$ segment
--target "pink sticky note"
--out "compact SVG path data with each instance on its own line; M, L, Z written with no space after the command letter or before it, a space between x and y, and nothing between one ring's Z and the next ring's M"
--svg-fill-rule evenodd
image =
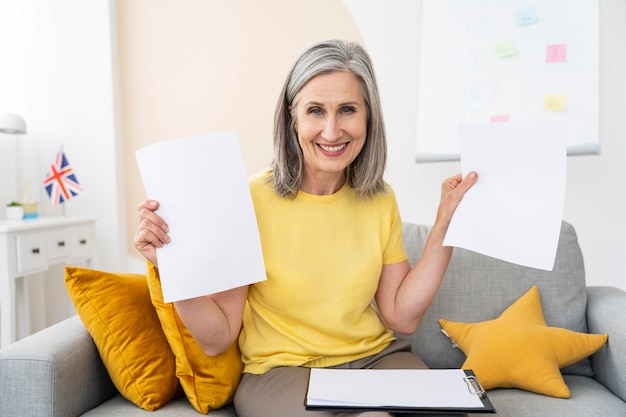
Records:
M551 63L566 62L566 56L567 44L556 44L554 45L548 45L546 48L546 63Z
M509 122L509 115L507 114L502 114L500 115L495 115L490 117L490 122Z

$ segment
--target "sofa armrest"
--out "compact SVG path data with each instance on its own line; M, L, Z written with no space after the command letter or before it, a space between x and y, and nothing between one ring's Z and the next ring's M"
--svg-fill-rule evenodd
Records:
M7 417L29 416L42 417L73 417L78 416L100 404L115 395L116 391L105 369L92 339L80 320L78 316L74 316L6 347L0 350L0 416Z
M587 287L587 315L588 329L590 333L600 334L609 333L609 338L607 344L590 358L594 374L594 378L626 402L626 292L620 289L611 287Z

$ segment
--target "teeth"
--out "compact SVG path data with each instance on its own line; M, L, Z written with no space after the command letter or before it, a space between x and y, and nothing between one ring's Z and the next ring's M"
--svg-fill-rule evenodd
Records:
M338 152L342 150L346 147L346 144L344 143L345 144L333 146L319 145L324 151L329 152Z

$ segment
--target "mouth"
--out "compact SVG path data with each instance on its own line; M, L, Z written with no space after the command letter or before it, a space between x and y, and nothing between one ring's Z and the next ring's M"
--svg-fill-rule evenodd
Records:
M333 154L334 153L338 153L342 151L346 148L347 144L347 143L348 142L337 145L329 145L317 144L324 152Z

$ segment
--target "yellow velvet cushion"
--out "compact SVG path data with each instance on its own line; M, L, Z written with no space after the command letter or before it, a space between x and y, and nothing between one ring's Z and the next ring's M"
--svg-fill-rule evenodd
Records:
M570 392L560 372L560 368L573 364L597 351L607 342L608 334L600 335L580 333L565 329L547 326L543 315L538 287L534 285L530 290L504 311L497 319L475 323L450 322L444 319L438 321L449 337L457 344L467 357L461 368L474 371L479 381L485 389L499 388L518 388L545 395L562 398L569 398Z
M151 411L156 410L174 398L179 392L179 387L175 372L175 358L161 329L158 317L151 302L145 275L133 274L116 274L78 267L68 266L65 269L65 281L68 292L79 316L92 337L110 377L118 391L127 399L142 408Z
M224 353L214 357L209 356L204 353L180 318L173 303L164 303L158 269L148 262L148 285L153 303L156 308L164 333L176 358L176 374L189 401L198 412L205 414L212 410L222 407L232 401L243 371L243 365L239 348L236 340Z

